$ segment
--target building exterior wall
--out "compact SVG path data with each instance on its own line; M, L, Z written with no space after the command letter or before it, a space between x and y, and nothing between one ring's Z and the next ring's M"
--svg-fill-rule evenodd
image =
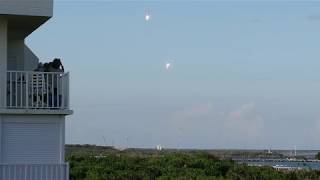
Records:
M51 17L53 13L53 0L0 0L0 14L19 15L38 16L46 16Z
M1 163L10 164L21 164L25 163L32 164L55 164L64 163L65 123L65 117L62 115L0 115L0 119L1 153Z
M23 70L26 71L32 71L37 68L39 61L39 59L32 51L28 46L24 44L24 66Z
M23 39L20 39L16 40L8 40L8 60L7 64L8 70L18 70L20 71L24 69L24 41Z
M39 58L33 53L29 47L25 45L24 39L9 39L8 42L8 55L7 66L9 71L15 70L18 71L32 71L37 68L37 66L39 62Z
M8 106L6 98L9 93L10 99L14 97L17 101L19 93L27 95L21 95L26 102L30 99L34 100L34 94L28 93L29 88L25 88L26 93L22 90L23 85L30 84L30 80L29 76L20 74L31 74L34 72L19 72L22 71L32 71L37 67L39 60L37 56L26 46L24 39L52 16L53 8L53 0L0 0L0 179L4 179L8 180L15 179L34 180L39 179L44 180L48 179L65 180L69 180L69 165L64 161L65 129L65 116L73 113L69 108L69 99L67 102L67 109L57 109L50 107L43 109L37 107L29 109L29 103L25 106L17 107ZM63 94L68 100L69 96L69 74L65 73L62 77L64 78L64 87L68 90ZM20 92L16 91L20 82ZM40 82L38 77L37 80L32 80L32 82ZM11 88L14 84L15 88L15 93ZM16 78L12 78L13 73Z
M0 17L0 108L4 107L6 103L6 84L7 76L6 78L7 64L7 26L8 28L6 19L4 19Z

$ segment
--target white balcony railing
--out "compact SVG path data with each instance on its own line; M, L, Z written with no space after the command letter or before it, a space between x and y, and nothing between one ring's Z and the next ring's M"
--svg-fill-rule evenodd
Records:
M3 180L69 180L69 165L67 164L0 164L0 179Z
M6 102L7 108L16 109L69 109L69 73L57 72L37 72L15 71L7 71L7 97Z

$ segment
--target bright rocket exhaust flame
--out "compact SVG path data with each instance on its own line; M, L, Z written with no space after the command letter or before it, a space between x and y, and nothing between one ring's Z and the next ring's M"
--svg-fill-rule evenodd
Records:
M145 17L145 21L149 21L151 19L151 15L148 13L146 13Z
M173 67L171 63L167 62L165 65L166 70L171 70Z

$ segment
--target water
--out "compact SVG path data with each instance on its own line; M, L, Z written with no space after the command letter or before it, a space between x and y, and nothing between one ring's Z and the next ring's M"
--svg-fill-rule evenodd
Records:
M307 162L289 161L282 161L276 162L259 160L255 161L247 161L243 160L245 161L237 161L240 163L244 163L253 166L269 166L286 168L299 169L305 169L320 170L320 162Z

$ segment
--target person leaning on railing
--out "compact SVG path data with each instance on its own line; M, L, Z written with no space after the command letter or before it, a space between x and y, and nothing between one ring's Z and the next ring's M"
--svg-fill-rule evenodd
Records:
M61 82L61 74L51 74L55 77L53 78L54 80L52 85L53 87L53 98L54 102L51 102L51 105L54 107L60 106L62 98L59 92L58 91L58 84L59 86L61 85L60 80ZM62 64L60 59L56 58L53 61L48 64L48 72L64 72L64 66ZM59 98L59 103L58 101Z
M33 70L35 71L38 72L44 72L45 69L43 68L45 67L43 63L41 62L39 62L37 68Z
M56 58L51 62L49 63L48 67L49 67L48 71L51 72L64 72L64 66L62 64L60 59Z
M37 69L33 71L40 72L48 72L50 73L45 73L42 80L40 81L46 81L45 86L47 86L49 91L48 92L43 92L46 91L46 88L43 89L42 92L49 95L49 101L47 101L47 97L45 95L44 98L44 103L48 102L50 107L57 107L61 105L61 101L62 97L58 91L59 86L61 85L60 80L61 82L61 75L60 73L64 72L64 67L62 64L60 59L56 58L51 62L42 64L41 61L38 65ZM43 76L38 76L41 77ZM59 98L59 103L58 101Z
M64 68L63 64L62 64L60 59L56 58L51 62L47 63L42 64L44 63L39 62L38 65L38 67L33 71L40 72L64 72Z

